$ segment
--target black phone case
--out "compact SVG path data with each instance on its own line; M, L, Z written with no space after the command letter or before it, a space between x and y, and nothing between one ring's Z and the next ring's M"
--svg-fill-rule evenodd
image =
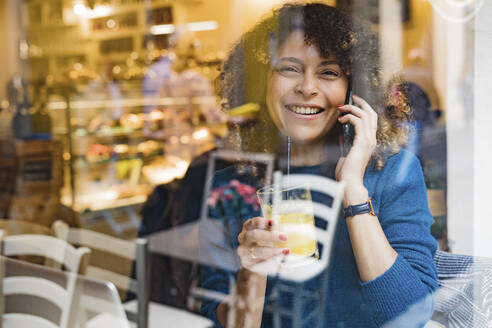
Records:
M355 133L355 131L353 125L349 123L346 123L342 125L342 156L346 157L352 146ZM345 103L346 104L352 105L353 103L352 94L353 96L352 84L350 81L349 83L346 96Z

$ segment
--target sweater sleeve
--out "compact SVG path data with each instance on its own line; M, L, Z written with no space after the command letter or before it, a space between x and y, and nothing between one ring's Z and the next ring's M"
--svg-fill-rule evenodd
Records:
M394 322L396 317L402 317L410 311L419 313L424 324L431 316L433 311L433 302L429 296L437 289L437 272L433 259L437 244L429 232L433 219L428 206L426 190L421 167L415 156L408 152L403 152L388 162L383 176L385 183L380 195L379 210L378 217L384 232L390 244L398 255L393 265L384 273L372 281L361 283L361 288L366 298L374 308L374 316L377 326L389 321Z
M222 270L209 267L203 266L200 273L201 283L201 287L211 291L215 291L224 294L229 294L229 285L228 287L229 276L226 272ZM222 328L219 322L217 316L217 309L219 302L215 300L204 298L200 310L201 314L213 321L216 327Z

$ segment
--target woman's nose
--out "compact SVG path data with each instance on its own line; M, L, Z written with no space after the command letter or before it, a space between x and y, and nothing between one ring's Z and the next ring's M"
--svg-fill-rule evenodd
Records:
M319 92L316 79L314 75L307 73L308 74L303 74L302 78L299 82L297 86L295 91L305 97L311 97L317 95Z

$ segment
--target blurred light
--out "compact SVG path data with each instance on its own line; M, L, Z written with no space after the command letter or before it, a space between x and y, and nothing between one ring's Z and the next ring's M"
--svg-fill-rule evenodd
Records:
M111 12L111 8L107 5L99 5L94 8L94 9L90 11L88 16L91 18L103 17L109 15Z
M121 67L119 65L115 65L112 69L113 74L117 74L121 73Z
M71 159L71 154L67 152L63 153L63 158L66 162L67 161Z
M206 139L209 135L209 133L208 129L204 128L197 129L199 130L194 131L192 135L193 139L198 140L202 140Z
M106 26L110 29L114 29L116 27L116 23L114 19L108 19L106 23Z
M86 6L82 1L78 1L73 7L73 10L76 15L85 18L96 18L108 16L111 14L111 8L107 5L96 5L94 9L91 9Z
M193 31L200 31L215 30L218 28L218 24L217 21L204 21L200 22L195 22L186 24L188 30Z
M85 14L87 10L86 6L83 4L79 2L80 3L76 3L73 7L73 10L75 14L81 16Z
M180 137L180 142L183 144L187 144L189 143L191 138L189 137L191 136L185 135L184 135Z
M48 109L53 110L62 110L67 108L67 103L64 101L56 101L48 103Z
M10 104L8 100L2 100L1 103L1 108L5 110L6 109L10 106Z
M20 55L21 59L27 59L29 54L29 46L26 40L22 40L19 45L19 47Z
M75 63L74 66L75 69L78 70L82 70L83 67L81 63Z
M186 29L193 32L200 31L216 30L218 27L217 21L202 21L200 22L194 22L186 24ZM153 25L150 30L151 34L156 35L166 34L170 34L175 33L176 29L175 25L171 24L164 24L162 25Z
M150 31L152 35L170 34L174 32L175 30L175 26L172 24L165 24L161 25L155 25L151 27Z

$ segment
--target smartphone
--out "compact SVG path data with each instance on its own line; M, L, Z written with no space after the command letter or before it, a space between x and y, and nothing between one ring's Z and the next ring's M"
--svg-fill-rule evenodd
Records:
M353 143L354 138L355 134L355 130L353 125L349 123L344 123L342 126L342 156L346 157ZM353 103L352 94L353 96L353 90L351 81L349 81L345 100L345 104L352 105Z

